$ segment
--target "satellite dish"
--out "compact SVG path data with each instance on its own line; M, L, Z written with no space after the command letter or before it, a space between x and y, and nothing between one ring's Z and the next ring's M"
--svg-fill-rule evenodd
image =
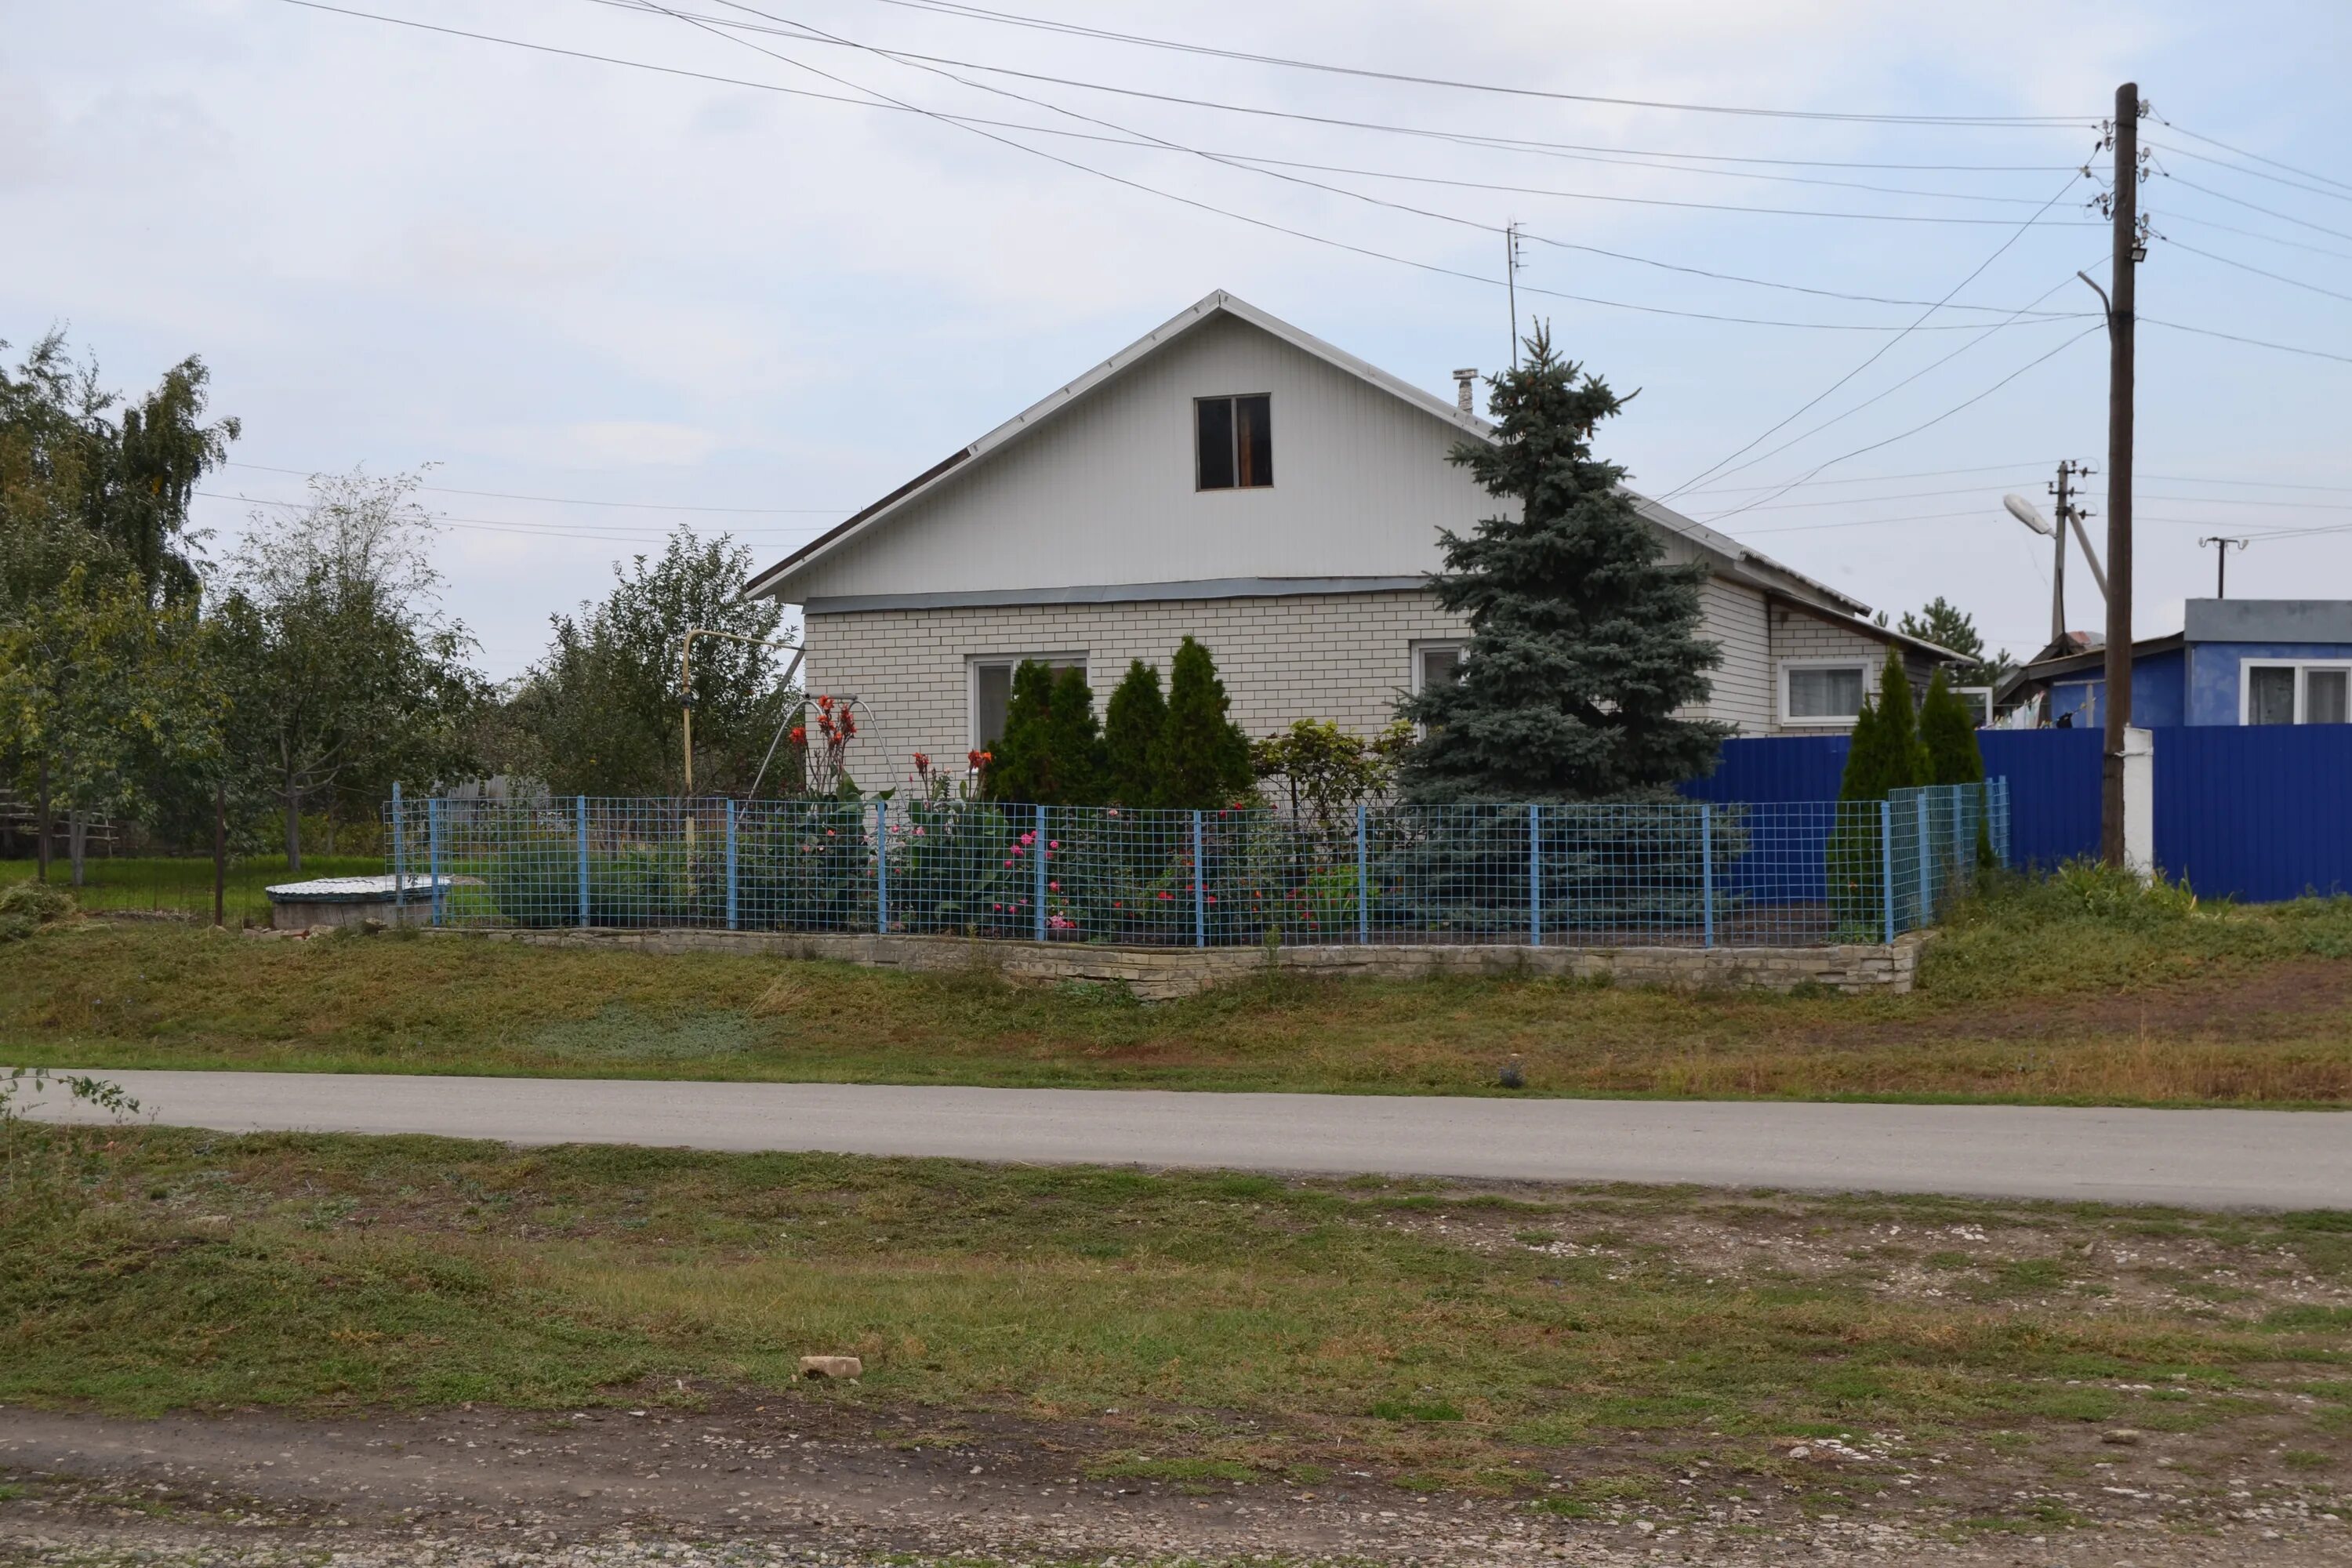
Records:
M2015 494L2004 495L2002 505L2012 516L2037 533L2046 536L2053 536L2056 531L2039 512L2032 503L2022 497Z

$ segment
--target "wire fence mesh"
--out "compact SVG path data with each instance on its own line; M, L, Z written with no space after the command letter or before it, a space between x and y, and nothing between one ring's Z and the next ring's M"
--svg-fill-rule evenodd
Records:
M1990 867L2009 864L2008 787L1995 782L1899 791L1885 802L1367 806L1332 817L1288 816L1265 808L1195 812L946 801L560 798L547 801L397 800L387 809L390 870L444 926L685 928L925 934L1152 946L1369 943L1778 946L1883 941L1931 923Z

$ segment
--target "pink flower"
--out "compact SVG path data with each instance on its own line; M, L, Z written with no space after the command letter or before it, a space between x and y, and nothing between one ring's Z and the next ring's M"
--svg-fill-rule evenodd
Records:
M1054 850L1058 850L1060 847L1058 840L1049 840L1048 848Z
M1048 882L1049 890L1057 893L1061 890L1057 880Z

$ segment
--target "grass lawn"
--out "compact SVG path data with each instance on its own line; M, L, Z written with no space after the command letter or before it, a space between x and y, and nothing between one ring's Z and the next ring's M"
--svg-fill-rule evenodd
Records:
M213 907L214 868L209 858L181 857L92 857L85 861L86 883L74 893L81 909L96 911L178 911L210 920ZM268 924L270 906L263 889L269 884L312 878L382 874L385 868L382 856L341 856L309 854L299 873L289 874L284 856L233 858L227 868L224 889L224 915L230 925L240 925L248 917L257 924ZM33 879L37 870L37 861L0 860L0 884ZM61 888L69 886L70 866L60 858L50 864L50 882Z
M0 951L0 1053L23 1064L1431 1093L1494 1093L1501 1065L1520 1057L1528 1093L1691 1096L1916 1097L2016 1101L2342 1106L2352 1098L2352 899L2260 907L2197 907L2176 892L2140 893L2091 873L2019 884L1959 911L1927 952L1920 989L1910 997L1674 994L1559 981L1309 981L1274 975L1179 1003L1147 1006L1100 988L1020 989L978 974L925 976L760 957L563 950L409 932L277 942L201 930L89 921L52 929Z
M274 1405L313 1413L480 1401L561 1411L613 1403L683 1405L733 1394L867 1406L922 1441L947 1441L966 1416L1054 1422L1092 1473L1198 1479L1271 1471L1300 1482L1351 1466L1397 1486L1512 1492L1567 1449L1642 1496L1702 1452L1781 1475L1769 1438L1869 1434L1952 1463L2088 1467L2105 1426L2171 1435L2211 1474L2270 1473L2284 1452L2339 1463L2352 1402L2352 1215L2222 1216L2092 1207L1619 1189L1468 1190L1437 1184L993 1168L947 1163L575 1148L528 1151L426 1140L17 1128L0 1215L0 1402L85 1404L128 1413ZM864 1356L863 1383L814 1388L794 1382L794 1358L815 1351Z

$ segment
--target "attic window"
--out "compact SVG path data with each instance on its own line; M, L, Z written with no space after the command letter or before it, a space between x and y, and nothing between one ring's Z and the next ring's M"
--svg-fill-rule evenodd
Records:
M1196 486L1201 490L1269 487L1274 483L1269 395L1251 395L1196 399Z

